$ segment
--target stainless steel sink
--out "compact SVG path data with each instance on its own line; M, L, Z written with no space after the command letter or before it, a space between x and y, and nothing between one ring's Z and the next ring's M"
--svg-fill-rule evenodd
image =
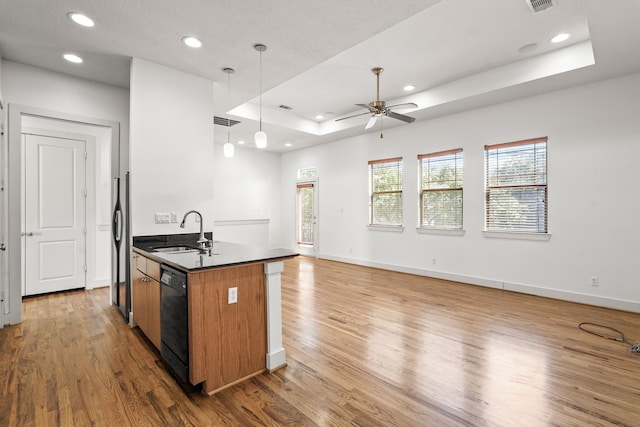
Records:
M198 249L190 246L168 246L166 247L157 247L153 248L154 251L164 253L179 253L198 252Z

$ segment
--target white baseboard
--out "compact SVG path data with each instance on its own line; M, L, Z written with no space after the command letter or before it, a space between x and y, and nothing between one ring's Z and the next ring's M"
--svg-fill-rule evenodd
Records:
M504 290L561 300L640 313L640 302L636 302L617 299L542 287L498 281L493 279L462 275L405 266L367 261L357 259L326 254L319 254L318 258L358 265L440 279Z
M266 353L266 368L270 371L276 370L286 364L286 353L284 347L278 350L271 353Z

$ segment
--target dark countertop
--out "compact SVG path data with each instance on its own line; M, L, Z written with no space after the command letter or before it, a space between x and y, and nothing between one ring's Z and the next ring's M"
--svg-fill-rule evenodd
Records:
M133 237L133 248L144 255L160 263L167 264L175 268L188 272L211 268L217 268L257 262L273 261L297 256L298 253L284 248L270 249L228 242L214 241L212 255L195 252L165 253L156 251L154 248L172 246L191 246L196 248L199 234L186 234ZM211 233L205 233L206 238L211 239Z

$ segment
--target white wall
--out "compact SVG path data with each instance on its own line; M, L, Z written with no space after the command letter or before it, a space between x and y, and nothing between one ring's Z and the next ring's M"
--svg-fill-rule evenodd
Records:
M636 166L640 153L640 73L624 77L389 129L381 141L378 132L285 154L282 158L283 240L285 246L295 247L295 185L297 168L316 166L320 182L320 257L386 268L600 305L640 311L640 292L636 282L635 264L640 258L640 222L637 218L640 202L637 196L640 179ZM531 138L548 136L549 209L549 241L537 241L488 238L483 235L484 190L483 145ZM418 234L415 229L418 222L418 173L416 154L464 148L464 236ZM404 157L404 233L368 231L368 205L367 160L398 156ZM600 287L590 286L590 276L599 276Z
M74 77L2 59L2 85L5 104L11 103L51 110L58 112L84 116L119 122L120 126L121 160L122 170L127 170L127 158L129 127L129 90Z
M205 231L211 231L213 227L214 206L213 199L213 163L214 159L213 140L213 82L146 61L134 58L131 65L130 106L131 116L130 147L132 218L132 235L175 234L200 231L193 215L189 217L185 229L180 229L177 223L165 224L154 224L154 213L179 213L179 222L188 210L197 210L203 215Z
M282 247L280 188L280 154L236 147L234 158L225 158L222 154L222 145L217 145L214 166L214 217L216 223L214 233L216 239L264 247Z
M99 123L103 126L110 126L116 121L120 130L120 161L122 170L127 170L128 156L129 94L128 90L65 75L9 61L3 60L0 85L3 89L4 100L7 105L12 104L19 110L24 110L21 106L25 106L27 111L52 112L54 116L68 118L65 120ZM20 277L20 248L19 225L9 230L8 241L9 271L9 313L4 321L15 324L21 320ZM9 195L12 201L8 203L9 223L20 216L19 197L12 196L19 187L19 157L12 153L19 153L19 130L21 123L19 118L8 131L16 142L11 142L11 137L7 140L9 144L16 144L10 154L17 160L8 165L9 177L8 181ZM108 251L96 248L95 260L101 259L100 265L96 265L94 280L94 285L102 284L110 264L110 256L99 256ZM105 235L109 233L103 230L99 235L105 236L103 240L96 235L96 241L104 249L110 240Z

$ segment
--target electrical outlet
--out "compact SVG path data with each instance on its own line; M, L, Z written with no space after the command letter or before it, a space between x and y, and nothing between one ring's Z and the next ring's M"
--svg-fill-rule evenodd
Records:
M599 285L599 278L596 276L592 276L590 280L590 283L592 287L598 287Z
M435 258L432 258L432 265L436 265L437 263L437 258L433 257Z
M237 303L237 287L233 287L228 289L228 304L233 304Z

